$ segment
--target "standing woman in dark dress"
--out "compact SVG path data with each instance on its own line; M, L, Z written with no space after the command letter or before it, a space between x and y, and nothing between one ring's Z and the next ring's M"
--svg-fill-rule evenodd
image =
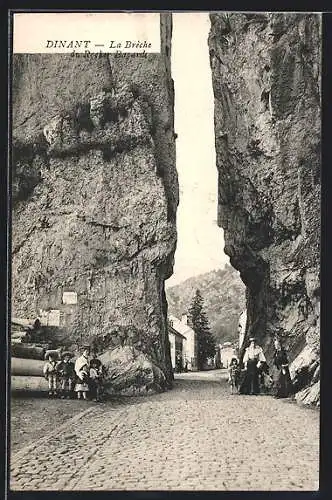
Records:
M273 375L274 383L273 392L274 396L278 398L287 398L293 394L293 387L290 375L288 363L288 359L286 351L277 337L274 341L275 352L273 358L273 366L274 364Z

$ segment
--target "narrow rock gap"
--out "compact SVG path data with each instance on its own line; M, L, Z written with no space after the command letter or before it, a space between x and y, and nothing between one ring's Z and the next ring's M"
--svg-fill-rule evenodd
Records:
M188 314L195 291L199 289L202 294L212 333L215 338L217 352L224 343L230 341L236 345L238 340L238 321L245 308L245 287L237 270L230 265L229 257L223 252L224 245L223 230L218 221L218 174L216 163L214 121L214 101L209 54L208 38L211 24L208 13L183 14L173 13L172 53L171 58L175 97L176 162L179 180L179 204L177 212L177 248L175 254L174 274L166 281L166 290L169 320L178 328L186 328L176 322L182 318L182 322L190 321ZM189 348L183 347L184 364L193 355L189 353ZM173 366L175 362L174 343L172 349ZM225 22L225 33L228 34L229 26ZM231 96L227 96L227 101L231 107ZM191 34L194 25L195 37Z

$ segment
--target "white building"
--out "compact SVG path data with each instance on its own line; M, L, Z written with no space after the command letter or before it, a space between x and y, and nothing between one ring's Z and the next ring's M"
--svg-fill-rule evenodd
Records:
M173 370L176 368L176 362L177 356L181 356L182 360L182 365L184 364L184 360L183 347L184 341L186 340L184 336L178 332L173 328L171 323L169 322L168 328L168 332L170 347L171 359Z
M231 360L233 357L237 357L236 349L234 347L231 342L226 342L224 343L219 345L220 351L220 356L223 369L224 368L228 368Z
M170 314L168 318L170 327L180 334L184 337L183 344L183 366L187 365L188 370L195 371L197 370L197 353L196 336L194 330L189 326L188 321L188 315L182 315L181 320Z

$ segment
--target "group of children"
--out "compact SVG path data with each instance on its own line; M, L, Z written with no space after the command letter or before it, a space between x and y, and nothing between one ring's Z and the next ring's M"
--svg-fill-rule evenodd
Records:
M93 400L99 402L102 395L103 389L104 367L94 351L90 359L90 348L86 345L82 350L82 354L76 359L75 363L71 360L73 356L70 352L63 352L59 362L57 352L51 352L47 354L47 361L44 366L43 371L44 375L48 382L49 392L49 397L57 397L58 395L63 399L68 399L73 398L76 392L77 398L87 400L89 395Z

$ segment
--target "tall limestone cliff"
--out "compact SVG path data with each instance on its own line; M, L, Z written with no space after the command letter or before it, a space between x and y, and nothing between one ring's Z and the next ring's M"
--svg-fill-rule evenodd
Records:
M97 338L106 364L111 367L112 389L125 390L140 386L162 389L171 385L172 374L168 342L164 282L172 273L173 259L176 243L176 212L178 201L178 186L175 162L175 144L173 112L174 98L170 67L172 21L170 14L160 14L161 54L117 56L113 54L87 57L81 55L15 54L13 64L13 122L12 315L20 317L46 317L51 311L65 337L79 345Z
M320 268L320 127L321 19L319 14L267 13L214 13L210 15L211 24L209 47L215 102L215 140L219 178L219 224L225 231L225 252L230 256L231 264L238 269L247 288L248 320L270 358L272 351L272 338L277 333L283 338L292 361L291 370L293 376L296 368L302 368L302 382L297 386L310 385L297 396L305 401L319 402L319 320Z

